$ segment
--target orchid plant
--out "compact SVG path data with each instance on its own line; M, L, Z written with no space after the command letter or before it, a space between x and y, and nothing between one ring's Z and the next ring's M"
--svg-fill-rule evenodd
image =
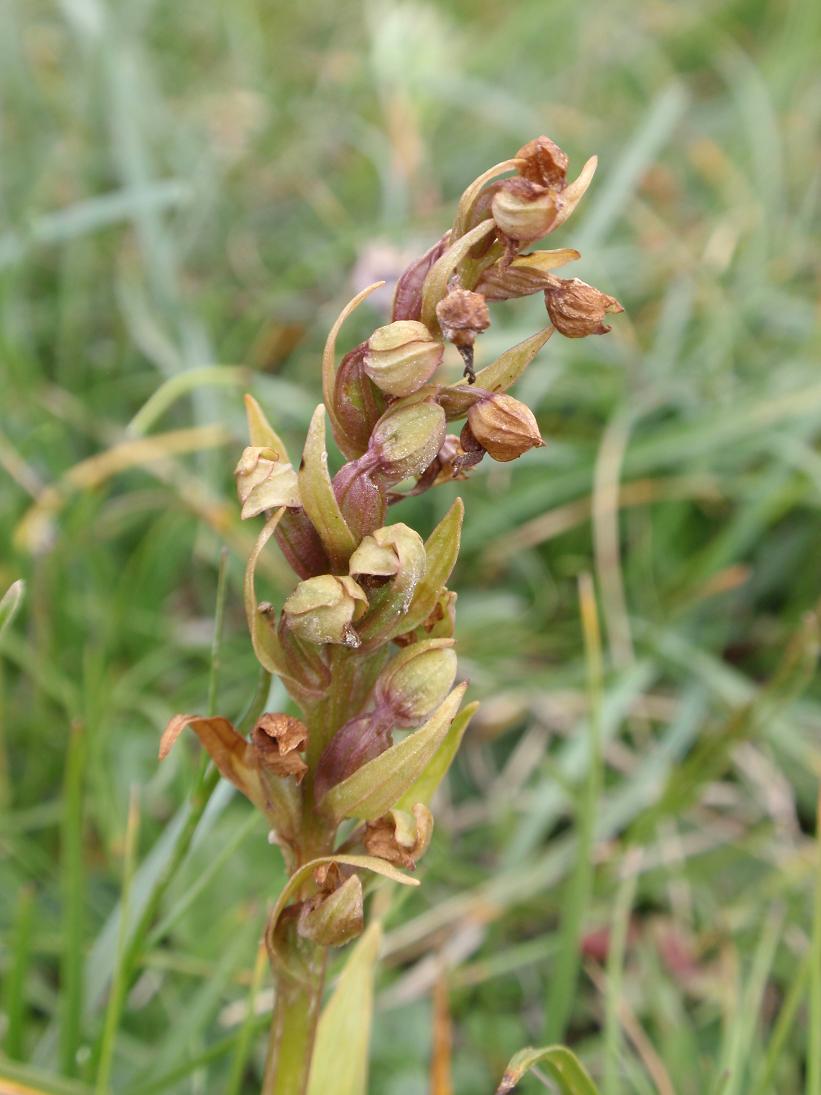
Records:
M286 864L289 878L271 913L265 935L275 986L275 1002L262 1091L290 1095L320 1090L314 1058L328 954L364 933L364 891L375 877L415 885L411 873L430 842L434 822L430 805L478 704L462 705L468 684L456 683L455 594L447 586L458 552L464 506L459 498L426 539L406 523L388 521L389 510L404 498L465 477L485 457L506 463L543 444L533 411L507 393L555 331L572 339L606 332L605 314L622 311L618 301L577 279L561 279L553 271L580 256L574 249L530 250L533 244L569 219L593 179L597 158L590 158L574 181L567 182L567 156L552 140L540 136L474 180L460 198L453 226L398 278L390 321L336 362L336 341L345 318L378 286L367 287L345 307L328 335L322 362L323 403L313 413L298 468L256 400L245 396L250 438L235 471L243 519L265 518L244 576L245 607L254 650L263 669L279 677L301 714L261 713L246 738L227 718L186 714L173 717L162 738L160 756L165 757L184 727L193 730L219 770L263 813ZM473 367L476 341L491 323L488 303L543 292L549 323L478 371ZM296 575L297 584L280 609L256 598L256 564L273 538ZM448 343L456 347L463 375L455 384L442 379ZM327 423L346 463L332 476L326 446ZM449 423L465 420L459 435L448 432ZM511 1090L513 1069L499 1090Z

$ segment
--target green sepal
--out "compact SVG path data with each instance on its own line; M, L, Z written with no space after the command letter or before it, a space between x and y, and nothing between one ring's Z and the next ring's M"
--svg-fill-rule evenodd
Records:
M479 701L474 701L458 713L447 732L445 738L420 776L396 803L396 808L405 811L411 811L414 805L419 803L429 806L434 794L447 773L460 745L468 725L479 706Z
M351 817L367 820L376 820L395 806L422 774L444 740L457 712L468 684L464 682L455 688L423 726L364 765L346 779L329 790L320 806L336 821Z
M488 218L451 245L432 267L425 280L422 292L422 306L421 315L422 321L435 337L442 333L436 314L436 305L446 296L449 280L459 264L466 258L473 247L495 229L495 223L492 218Z
M448 421L454 421L464 417L472 405L487 392L498 393L507 391L523 374L541 348L545 345L556 329L549 326L510 348L492 363L476 373L475 385L460 383L441 388L436 399L444 409Z
M280 640L276 627L273 607L267 604L258 605L255 589L255 572L257 563L262 551L272 536L285 510L284 507L277 510L264 525L248 558L243 582L244 602L247 622L255 655L262 666L270 672L279 676L300 702L306 694L316 696L321 695L329 682L328 670L318 654L304 649L306 644L293 645L293 649L289 651Z
M250 441L250 445L259 448L268 448L274 450L283 462L291 463L286 448L279 436L270 424L259 403L252 395L246 394L244 398Z
M454 242L462 237L471 219L471 213L480 194L488 182L509 171L516 170L522 161L513 158L496 164L481 174L465 189L460 198L452 230L451 239Z
M411 632L426 621L433 610L440 595L450 576L458 556L464 508L461 498L457 498L425 543L426 569L418 583L413 597L406 613L396 621L390 637Z
M345 567L350 556L356 546L356 541L343 516L334 494L328 467L328 460L325 442L325 407L320 403L313 414L307 435L298 476L301 499L305 512L318 533L335 571Z
M336 372L336 339L345 320L372 292L384 285L384 281L378 281L362 290L343 308L328 334L323 352L322 365L322 381L323 399L327 408L334 437L340 449L348 459L355 459L359 454L356 444L347 434L335 410L334 395Z

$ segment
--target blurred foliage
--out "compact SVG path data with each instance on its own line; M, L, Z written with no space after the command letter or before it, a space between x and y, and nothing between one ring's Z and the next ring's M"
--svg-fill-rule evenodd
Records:
M384 899L386 968L378 986L370 1089L383 1095L425 1092L432 1037L431 991L444 965L454 1034L454 1087L462 1095L490 1091L512 1053L568 1018L565 1036L606 1092L788 1092L802 1089L821 986L810 952L821 689L813 675L821 578L821 386L817 297L821 6L811 0L612 0L608 3L385 0L308 3L3 0L0 42L0 358L4 413L0 427L0 593L22 576L26 599L3 637L0 670L0 915L4 996L3 1073L43 1091L86 1091L100 1054L108 982L119 956L116 910L125 874L129 793L138 787L137 866L128 892L132 920L173 842L198 762L191 749L156 767L157 734L173 710L202 710L207 694L219 546L231 548L218 707L235 718L257 679L241 613L240 577L251 534L240 526L230 475L244 436L241 393L251 389L294 446L320 393L319 353L327 329L347 296L438 237L467 181L542 131L560 142L576 168L595 150L600 170L583 207L555 241L584 252L576 271L626 305L608 338L549 342L519 387L549 443L514 466L481 467L463 490L467 513L459 589L461 665L482 705L441 805L420 891ZM248 808L222 787L165 902L135 983L126 996L112 1063L112 1090L131 1093L254 1090L263 1015L246 1017L258 936L282 867ZM605 641L601 686L585 661L577 579L593 574ZM478 363L544 323L540 299L515 311L498 305ZM403 520L430 529L454 496L451 488L404 503ZM345 329L351 344L386 314L379 298ZM596 728L604 751L599 795L584 794L594 769ZM272 598L288 588L273 552L267 563ZM591 871L580 870L575 848L592 833ZM253 1034L248 1065L236 1053ZM556 960L570 939L574 962Z

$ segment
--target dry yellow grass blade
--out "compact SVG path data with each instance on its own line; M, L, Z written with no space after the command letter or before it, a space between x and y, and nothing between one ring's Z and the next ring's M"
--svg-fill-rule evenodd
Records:
M51 541L53 533L53 521L67 500L74 492L93 489L125 470L164 460L170 457L226 445L231 439L230 433L222 426L210 425L176 430L149 437L125 440L74 465L57 482L45 486L14 531L14 544L21 550L36 553Z

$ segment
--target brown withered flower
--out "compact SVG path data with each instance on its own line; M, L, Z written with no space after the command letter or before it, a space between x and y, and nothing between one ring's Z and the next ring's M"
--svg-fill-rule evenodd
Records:
M301 782L308 769L307 764L299 754L306 748L308 737L308 729L298 718L282 713L266 713L261 716L252 733L252 744L257 761L260 767L281 776L293 776L297 783Z
M412 807L412 814L396 808L374 821L367 823L364 838L365 847L370 854L386 860L396 866L412 870L429 845L433 828L433 819L429 809L420 802Z
M606 313L622 313L623 307L615 298L604 293L577 278L565 279L550 276L550 285L544 292L546 306L551 322L560 333L570 338L580 338L592 334L605 334L611 330L611 326L603 322Z
M516 160L524 161L519 167L519 172L522 177L540 185L562 190L566 184L568 161L567 155L556 143L546 136L540 136L525 144L516 154Z
M468 420L462 436L463 447L467 449L472 438L494 459L501 462L512 461L532 448L544 446L535 417L530 409L520 401L503 393L489 393L486 397L476 402L468 411Z
M465 363L465 374L472 384L475 379L473 364L473 349L476 337L490 326L490 316L485 298L479 293L462 288L455 279L448 287L448 292L436 305L436 315L445 338L457 347Z

